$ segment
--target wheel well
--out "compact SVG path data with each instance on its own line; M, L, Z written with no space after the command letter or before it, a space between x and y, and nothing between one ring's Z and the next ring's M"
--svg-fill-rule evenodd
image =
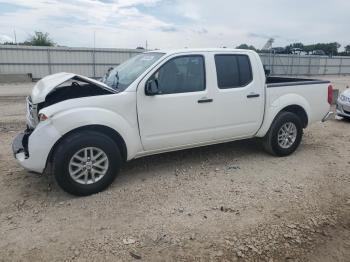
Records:
M100 132L108 136L114 140L120 149L123 160L126 161L127 157L127 149L126 144L124 140L118 132L113 129L106 126L100 125L89 125L87 126L83 126L72 130L65 134L55 143L50 152L49 155L48 159L47 164L52 162L53 153L54 153L57 147L64 138L74 133L79 132L86 130Z
M282 109L281 111L294 113L295 114L301 119L303 126L303 128L306 128L308 124L308 117L306 111L301 106L295 105L291 105Z

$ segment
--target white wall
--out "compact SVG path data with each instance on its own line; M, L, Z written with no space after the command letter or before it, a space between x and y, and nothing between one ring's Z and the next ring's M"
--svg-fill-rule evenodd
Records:
M34 78L41 78L49 74L63 71L67 72L71 72L91 77L101 77L109 67L118 65L119 64L142 51L134 49L108 49L76 48L54 47L42 47L20 46L0 46L0 74L24 74L31 73Z
M329 75L346 74L350 74L350 57L343 57L337 56L332 58L325 56L315 56L285 55L263 54L259 54L262 60L264 65L269 69L270 69L272 74L277 75Z
M143 51L142 50L130 49L106 49L53 47L10 46L0 45L0 74L26 74L31 73L33 78L41 78L49 74L63 71L76 73L90 77L101 77L109 67L115 66L135 55ZM272 54L260 54L263 64L270 69L272 74L277 75L321 75L350 74L350 57L335 57L331 58L324 56L276 55Z

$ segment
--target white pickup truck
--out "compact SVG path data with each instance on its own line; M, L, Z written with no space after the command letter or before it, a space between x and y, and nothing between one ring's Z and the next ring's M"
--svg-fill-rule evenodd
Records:
M15 138L12 146L15 157L22 166L29 170L42 173L46 169L53 173L59 185L67 192L77 195L88 195L101 191L111 184L123 162L149 155L206 145L256 137L261 139L267 151L278 156L286 156L295 151L302 139L303 129L313 122L326 120L331 115L332 87L328 81L275 77L267 77L258 54L252 51L229 49L186 49L171 51L155 51L143 53L132 58L113 69L100 81L70 73L61 73L50 75L37 82L27 100L27 129Z

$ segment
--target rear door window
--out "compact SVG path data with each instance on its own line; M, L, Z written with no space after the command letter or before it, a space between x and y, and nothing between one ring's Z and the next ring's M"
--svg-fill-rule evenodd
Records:
M218 87L221 89L237 88L245 86L250 83L253 79L251 66L249 58L247 55L235 55L222 54L218 55L215 55L215 60L217 76Z

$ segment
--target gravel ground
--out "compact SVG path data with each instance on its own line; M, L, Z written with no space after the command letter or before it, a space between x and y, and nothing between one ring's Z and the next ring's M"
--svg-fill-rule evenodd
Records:
M23 128L24 109L23 100L32 85L0 86L0 191L0 261L131 261L135 260L154 261L340 261L350 261L350 122L338 120L315 124L306 129L302 144L295 154L285 158L276 158L266 154L254 139L148 157L128 162L109 190L92 196L81 198L70 196L58 188L51 176L31 174L23 169L13 160L10 143L16 133ZM343 89L350 81L345 77L327 77L334 81L336 88Z

